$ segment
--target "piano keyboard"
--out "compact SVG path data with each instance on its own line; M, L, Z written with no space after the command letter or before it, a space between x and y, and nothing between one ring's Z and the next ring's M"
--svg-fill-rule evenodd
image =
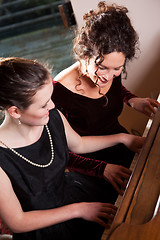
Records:
M130 166L130 169L133 173L133 171L136 166L137 161L139 154L137 153L135 153L135 155ZM146 137L151 126L153 120L151 119L149 119L146 125L146 127L143 134L143 137ZM115 203L115 206L118 207L120 206L123 196L120 195L119 194ZM101 240L106 240L109 233L110 229L105 229L105 230L102 236ZM157 99L158 102L160 102L160 93ZM127 189L127 186L126 187Z
M134 157L130 166L130 170L133 171L136 165L139 154L137 153L135 153ZM147 123L146 127L143 134L143 137L146 137L150 128L150 127L152 123L152 119L149 119ZM115 206L119 207L121 201L123 196L119 195L116 201ZM127 189L127 186L126 187Z

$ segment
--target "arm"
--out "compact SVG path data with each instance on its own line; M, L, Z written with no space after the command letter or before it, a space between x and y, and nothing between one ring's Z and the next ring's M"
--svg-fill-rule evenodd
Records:
M158 108L159 104L159 102L157 100L149 98L142 98L134 97L136 98L131 98L128 102L131 107L140 112L145 114L146 116L151 117L153 113L154 115L155 113L156 112L154 108Z
M69 160L67 168L71 171L74 171L91 176L94 176L102 178L104 173L104 170L107 164L106 162L99 160L92 159L84 157L83 157L72 152L69 152Z
M142 113L149 117L151 117L151 114L155 114L155 112L156 112L154 108L158 108L159 103L158 102L157 100L149 98L139 98L135 95L133 94L129 91L121 84L121 91L123 98L123 102L124 102L129 105L129 106Z
M16 196L14 192L10 181L8 177L4 171L0 167L0 187L1 185L0 192L0 216L10 229L14 232L25 232L34 230L46 227L75 218L82 218L89 221L94 221L106 227L109 227L99 218L102 217L112 220L116 212L116 208L112 204L102 203L76 203L57 208L53 209L45 210L39 210L35 211L23 212L19 201Z
M71 152L69 152L69 160L67 168L71 171L75 171L80 173L92 176L100 177L105 179L110 182L117 192L122 195L123 194L123 190L125 187L124 179L125 180L129 181L128 180L131 174L131 170L122 166L113 164L110 164L103 161L87 158L81 156L73 153Z
M66 119L63 115L64 114L60 113L62 120L64 124L65 132L68 146L69 150L70 150L75 153L87 153L97 151L106 148L122 143L127 147L133 151L138 152L139 152L142 147L144 143L145 139L144 137L134 136L135 135L121 133L113 135L101 136L84 136L82 137L75 132L71 127Z
M123 103L124 101L127 105L128 103L128 101L133 98L134 98L138 97L132 93L124 87L122 83L121 84L121 91L123 99Z

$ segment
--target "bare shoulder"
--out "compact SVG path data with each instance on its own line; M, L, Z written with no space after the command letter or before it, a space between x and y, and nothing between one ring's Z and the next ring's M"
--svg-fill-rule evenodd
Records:
M5 191L5 192L10 190L12 187L11 183L9 178L2 168L0 166L0 181L1 191L3 192L4 189Z
M4 142L6 142L5 139L6 141L6 136L8 136L8 132L5 131L6 129L3 123L2 123L0 127L0 146L3 147L5 146L1 143ZM1 142L1 141L2 141L2 142Z
M76 79L77 79L78 70L79 66L79 63L77 62L75 63L62 71L54 77L54 80L59 82L66 87L73 85L71 84L76 85L74 84Z
M2 183L6 182L10 182L10 181L7 175L1 167L0 168L0 183L4 182ZM1 184L1 186L2 186L2 185Z

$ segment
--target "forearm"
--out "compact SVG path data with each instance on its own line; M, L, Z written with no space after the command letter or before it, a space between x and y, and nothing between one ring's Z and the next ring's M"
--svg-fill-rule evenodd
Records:
M81 142L74 151L74 152L78 154L81 153L88 153L101 150L118 144L121 143L123 143L124 137L123 135L127 135L123 133L119 133L119 134L110 135L100 136L87 136L81 137Z
M140 137L128 134L122 133L112 135L98 136L84 136L82 137L75 132L71 127L63 115L60 113L61 116L64 124L67 142L69 150L77 154L80 154L93 152L101 150L106 148L111 147L120 143L124 144L127 147L131 150L137 152L139 152L145 140L140 138Z
M156 108L158 108L159 104L157 100L149 98L138 98L134 97L136 98L132 98L127 102L129 103L131 107L140 112L145 114L147 116L151 118L154 117L151 115L156 113Z
M11 219L7 219L6 223L11 230L16 233L25 232L36 230L42 228L43 228L56 224L72 219L78 217L78 204L71 204L65 206L53 209L45 210L41 210L25 212L20 212L22 213L17 214Z
M106 162L98 160L88 158L84 157L81 156L73 153L74 152L69 152L69 160L67 168L71 171L75 171L86 175L99 177L102 178L104 173L104 170L107 164Z
M130 98L127 103L130 107L134 108L134 106L135 98L138 98L136 97L132 97L134 98Z

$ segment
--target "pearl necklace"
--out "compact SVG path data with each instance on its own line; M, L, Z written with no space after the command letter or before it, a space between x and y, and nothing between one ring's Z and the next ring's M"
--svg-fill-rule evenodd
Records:
M38 164L33 162L22 155L16 151L12 148L8 147L5 143L0 140L0 141L3 145L14 153L21 158L30 164L37 167L44 168L50 166L54 159L54 151L52 139L49 129L47 125L45 125L48 135L50 143L51 151L51 159L49 163L44 165Z

